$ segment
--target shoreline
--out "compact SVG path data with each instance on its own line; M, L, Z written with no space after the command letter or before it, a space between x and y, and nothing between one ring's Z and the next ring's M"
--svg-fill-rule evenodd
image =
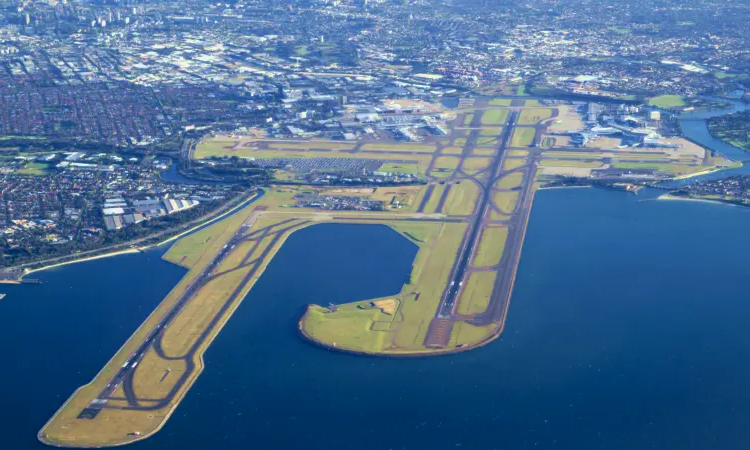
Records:
M573 185L569 186L560 186L540 187L536 189L539 190L543 190L562 189L573 189L588 188L592 188L595 186L589 185Z
M742 206L744 205L736 204L720 200L705 199L686 197L685 198L671 195L667 193L660 196L652 200L682 201L693 202L713 204L717 204L727 206Z
M728 166L720 168L717 167L689 174L680 175L673 178L672 180L684 180L692 178L717 172L732 168Z
M242 201L238 204L217 216L207 220L175 235L153 244L140 246L134 245L126 249L112 251L96 255L77 258L71 260L47 265L33 269L23 269L23 273L15 280L0 280L0 283L11 284L21 284L21 280L27 275L33 273L67 265L79 263L127 254L138 253L149 249L158 247L179 239L198 230L203 227L208 226L234 213L241 208L254 201L261 195L256 191L252 196Z
M132 247L127 249L115 251L98 255L90 256L63 262L53 264L34 269L24 269L23 273L19 278L19 280L29 274L66 265L100 259L126 254L138 253L142 251L139 247Z

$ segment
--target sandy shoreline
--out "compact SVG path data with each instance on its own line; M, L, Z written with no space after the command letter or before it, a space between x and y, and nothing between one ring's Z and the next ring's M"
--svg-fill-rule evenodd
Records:
M693 198L685 197L673 196L669 194L664 194L656 198L656 200L680 201L695 202L712 204L716 205L717 204L727 206L742 206L718 200L704 199Z
M192 233L202 227L210 225L232 214L258 198L259 194L256 192L252 196L219 215L184 231L154 244L142 246L133 246L129 248L114 251L92 256L85 257L48 265L33 269L24 269L23 273L18 280L0 280L0 283L11 284L19 284L21 279L25 276L29 274L67 265L116 256L126 254L138 253L148 249L158 247L181 238L188 234Z
M26 269L21 277L22 278L27 275L32 273L66 265L83 262L115 256L123 254L137 253L141 251L142 248L132 247L127 249L106 253L99 255L91 256L82 258L53 264L35 269Z
M588 185L583 185L579 186L558 186L544 187L540 187L536 190L545 190L560 189L564 189L585 188L591 188L594 186Z

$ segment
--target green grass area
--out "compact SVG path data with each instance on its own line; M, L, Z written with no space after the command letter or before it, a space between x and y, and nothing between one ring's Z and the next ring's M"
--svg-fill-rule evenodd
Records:
M423 242L419 244L420 249L413 265L411 275L401 291L397 310L392 314L387 314L381 309L370 307L370 301L339 305L337 312L327 312L321 307L310 306L299 324L301 331L309 337L327 346L353 351L382 354L406 354L438 352L442 350L426 349L423 344L429 325L434 317L466 229L466 223L445 223L423 222L418 225L422 230ZM403 228L414 226L401 222L395 222L390 225L399 232L414 232Z
M498 207L503 213L510 214L514 211L516 204L519 195L517 191L507 191L503 192L496 192L493 196L493 201L496 207Z
M463 147L466 145L467 139L465 138L456 138L453 143L453 146L459 147Z
M507 99L497 98L489 101L489 105L492 106L510 106L512 101L511 99Z
M514 172L504 176L497 182L496 187L502 189L511 189L520 186L523 180L523 173L519 172Z
M662 95L660 96L652 97L648 99L648 105L660 108L669 108L685 106L686 104L685 100L682 96L676 95Z
M522 150L510 150L506 153L508 157L528 157L529 154L528 151Z
M487 110L483 112L481 119L482 125L501 125L506 123L508 115L508 109L495 109L493 110Z
M710 133L715 137L724 141L733 146L746 150L750 150L750 111L743 112L715 117L708 120L707 123Z
M450 343L457 346L469 346L478 344L485 341L496 333L499 326L494 324L486 326L476 326L466 322L460 322L455 324L451 334Z
M473 156L494 156L497 152L497 148L493 146L489 147L482 147L476 146L473 150L471 154Z
M315 339L336 344L340 342L350 348L365 352L378 352L382 350L384 341L387 335L387 331L373 331L373 325L377 322L389 323L389 329L394 317L385 313L381 309L369 307L371 302L367 301L340 305L334 313L325 308L315 305L309 307L304 320L304 329L309 336Z
M470 274L462 291L457 308L457 313L461 315L473 315L485 312L488 306L496 277L496 272L476 272Z
M511 138L511 147L527 147L531 145L535 136L536 131L535 128L529 127L518 127L514 129L513 134Z
M533 125L550 118L552 115L552 109L548 108L528 108L521 111L518 121L518 125Z
M393 172L397 173L418 174L420 173L420 169L419 165L415 164L403 163L390 163L383 163L378 170L380 172Z
M509 171L517 168L522 166L526 164L526 161L523 159L505 159L502 166L502 170L505 171Z
M502 132L503 128L501 127L485 127L481 130L480 135L483 136L499 136Z
M306 45L297 45L294 50L294 54L297 56L306 56L309 52L308 46Z
M50 168L48 164L39 163L31 162L24 165L24 167L15 171L16 174L38 176L43 176L49 173Z
M602 162L589 162L570 159L565 160L543 160L538 164L543 167L568 167L591 168L597 168L602 167Z
M479 137L477 141L477 145L482 146L490 146L498 143L498 138L496 137L489 136L485 136L483 137Z
M473 182L467 181L463 181L462 183L452 185L448 197L444 206L444 213L455 215L468 215L473 212L477 201L479 197L480 190Z
M443 171L447 170L452 172L456 169L460 161L460 158L451 156L439 156L434 163L433 173L437 171Z
M492 158L488 157L472 157L464 159L462 167L462 171L467 174L472 174L485 169L489 167L492 162Z
M74 393L44 428L44 442L69 447L99 447L120 445L141 439L132 433L135 429L144 437L158 431L203 369L202 355L234 311L232 307L217 317L218 306L227 300L231 293L239 290L239 299L244 298L251 285L242 286L247 268L220 277L211 281L199 291L191 301L163 331L173 336L182 333L178 339L164 340L164 349L168 354L178 356L173 350L200 335L206 328L207 319L218 319L217 325L209 332L208 339L196 347L193 359L196 369L190 373L187 383L177 389L176 401L154 411L129 411L113 409L104 410L93 420L81 420L77 418L82 409L89 405L106 386L119 369L174 305L179 297L208 264L241 224L257 206L257 203L246 207L210 227L213 238L178 244L169 259L173 258L192 268L179 283L165 298L93 380ZM169 378L162 384L163 370L156 372L151 368L152 364L146 361L138 367L135 378L136 395L147 396L151 393L164 390L176 377ZM201 247L196 250L187 250L191 245ZM191 255L202 252L197 259Z
M361 150L364 151L384 151L411 152L434 153L436 150L435 146L429 145L425 145L407 142L396 144L366 143L362 145Z
M598 159L603 157L605 153L595 152L579 152L557 151L546 151L542 153L542 156L546 157L564 159Z
M468 114L464 116L463 121L463 126L469 126L471 123L473 119L474 115L472 114Z
M622 35L627 35L631 33L633 31L629 28L621 27L608 27L609 30L617 34Z
M462 147L446 147L441 150L442 155L443 154L452 155L460 155L464 152Z
M499 262L505 247L505 243L507 239L508 229L504 227L488 227L483 230L478 249L471 264L476 267L489 267L497 265Z

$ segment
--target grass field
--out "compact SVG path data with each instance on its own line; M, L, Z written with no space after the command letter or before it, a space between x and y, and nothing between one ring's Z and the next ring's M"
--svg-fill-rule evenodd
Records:
M502 166L502 170L505 171L509 171L520 167L526 164L526 160L522 159L515 158L513 159L505 159Z
M535 136L536 129L532 127L525 127L523 128L515 128L513 134L511 138L510 147L527 147L531 145Z
M77 416L107 384L111 378L177 300L186 288L211 260L215 254L234 233L238 226L246 220L258 205L253 204L202 231L198 238L186 239L184 244L176 244L168 259L192 268L92 382L83 387L74 394L43 429L44 441L55 445L96 446L118 445L140 439L128 434L137 430L143 437L158 430L189 387L189 383L181 388L174 404L160 410L146 412L106 409L101 412L95 420L76 420ZM154 393L165 386L152 386L154 377L166 365L148 360L136 380L141 388ZM236 276L231 279L223 279L221 283L211 289L210 296L202 290L196 297L201 302L205 301L222 302L231 291L237 287ZM180 314L178 326L186 332L202 323L215 309L203 309L197 316L189 317ZM192 376L197 377L203 368L200 356L210 343L210 339L198 349L197 369ZM223 324L231 314L232 309L218 323ZM166 330L174 331L171 324Z
M502 127L485 127L480 131L481 136L492 136L496 137L500 135L502 133L503 129Z
M509 157L522 157L524 158L529 156L529 152L524 150L508 150L507 155Z
M462 147L446 147L441 150L442 155L443 154L454 155L460 155L464 152Z
M459 322L454 326L450 340L451 344L458 346L464 346L475 345L486 340L500 329L495 324L486 326L476 326L466 322Z
M542 167L569 167L592 168L597 168L602 167L602 162L589 162L570 159L568 160L543 160L538 164Z
M436 171L443 171L448 170L452 172L457 168L460 161L459 157L445 156L440 156L435 160L433 172Z
M399 163L383 163L377 171L384 172L393 172L402 173L417 174L421 172L419 164Z
M503 99L497 98L489 101L489 105L492 106L510 106L512 100L510 99Z
M496 273L492 272L477 272L470 274L461 294L459 302L457 306L457 313L461 315L474 315L484 312L489 304L490 299L496 277Z
M502 178L496 183L496 187L502 189L511 189L520 186L523 180L523 172L514 172L506 175Z
M433 153L436 151L436 147L429 145L425 145L405 142L405 143L394 144L372 143L363 144L361 147L361 151L383 151L387 152L391 151L404 152Z
M445 206L443 213L455 215L469 215L474 211L475 205L479 197L480 190L475 184L469 181L465 181L459 184L454 184L451 188Z
M464 116L462 125L466 126L470 125L473 119L474 115L472 114L468 114Z
M482 234L479 247L471 264L476 267L488 267L497 265L499 262L505 247L508 231L506 227L485 228Z
M471 155L476 156L494 156L497 152L497 148L495 147L481 147L477 146L476 148L475 146L471 154Z
M686 104L684 98L678 95L664 95L660 96L652 97L648 99L648 105L660 108L668 108L685 106Z
M27 175L42 176L46 175L49 171L49 165L40 163L32 162L28 163L22 168L15 171L16 174Z
M488 157L473 157L464 159L462 167L463 171L468 174L472 174L485 169L489 167L492 162L492 158Z
M495 109L493 110L487 110L483 112L481 119L483 125L500 125L504 124L507 120L508 114L508 110L504 109Z
M381 312L371 310L367 313L352 310L358 306L365 305L372 301L360 302L339 306L337 312L328 312L312 304L300 321L300 330L308 337L320 343L337 348L364 353L393 354L405 354L430 352L422 346L429 325L435 313L466 227L464 223L420 223L424 238L414 264L409 282L398 297L400 301L389 326L375 325L379 322L391 319L383 317ZM407 232L401 222L392 225L396 230ZM418 301L416 296L415 292L419 292ZM351 330L343 333L343 329Z
M504 213L508 214L513 212L518 198L518 192L514 191L508 191L506 192L496 192L493 196L493 201L496 206Z
M518 125L533 125L550 118L552 115L552 110L548 108L528 108L521 111L518 121Z

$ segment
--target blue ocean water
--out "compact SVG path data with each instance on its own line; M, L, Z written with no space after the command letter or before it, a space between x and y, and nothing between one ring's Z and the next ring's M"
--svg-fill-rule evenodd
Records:
M470 449L745 449L750 442L750 364L749 303L747 298L750 209L683 201L642 201L632 194L594 189L543 190L536 197L504 335L489 346L458 355L406 360L343 355L315 347L298 338L294 326L306 303L337 303L397 292L410 266L414 247L383 226L319 225L293 234L206 354L207 368L162 431L132 449L287 449L291 450ZM0 342L5 358L0 378L3 442L18 450L43 448L35 439L36 432L78 385L88 382L183 273L149 253L73 265L42 274L43 286L10 286L0 305Z

